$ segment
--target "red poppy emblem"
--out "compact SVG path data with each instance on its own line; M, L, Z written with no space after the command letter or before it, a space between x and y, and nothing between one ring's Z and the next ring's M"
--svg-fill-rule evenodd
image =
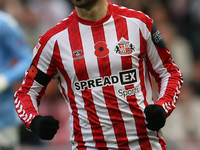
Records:
M33 64L29 70L29 75L33 78L35 78L38 72L38 70Z
M98 57L104 57L108 55L109 51L108 47L107 49L107 44L104 42L99 42L95 44L95 55Z

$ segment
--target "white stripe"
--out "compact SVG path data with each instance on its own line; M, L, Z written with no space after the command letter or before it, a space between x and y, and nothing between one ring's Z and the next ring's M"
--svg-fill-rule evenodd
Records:
M22 114L19 114L20 119L21 118L24 117L25 113L25 111L24 109Z
M17 103L19 99L18 98L17 96L14 101L15 105Z
M30 89L29 88L29 92L26 94L30 96L32 103L36 111L38 112L37 95L38 97L39 95L39 94L41 91L43 87L43 86L38 83L38 82L34 80L34 81Z
M25 120L28 118L28 114L26 113L24 118L22 119Z
M21 113L23 109L23 107L24 106L20 105L20 109L16 111L19 113Z
M19 108L20 102L19 100L16 106L16 108Z
M27 118L26 122L29 122L33 115L31 114L30 113L28 120Z

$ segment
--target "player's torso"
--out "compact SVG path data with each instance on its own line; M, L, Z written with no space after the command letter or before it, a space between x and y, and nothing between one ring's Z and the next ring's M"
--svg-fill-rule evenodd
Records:
M80 124L80 131L84 133L83 136L91 130L95 130L95 126L102 126L102 130L107 132L102 135L109 136L110 142L116 141L115 139L121 137L121 141L123 142L127 141L125 133L132 135L133 139L137 139L137 137L133 135L136 134L137 130L134 126L135 122L133 114L143 121L145 119L141 110L145 107L143 102L145 98L141 88L141 82L144 84L145 73L144 56L146 52L146 43L145 43L140 30L134 22L121 18L115 18L111 17L108 21L103 24L91 26L82 24L77 22L72 23L66 31L61 34L57 40L57 47L55 51L60 53L59 57L55 55L58 59L60 57L62 61L57 61L63 64L57 64L58 69L61 73L61 81L66 82L64 89L74 114L78 113ZM94 131L99 134L95 136L101 135L101 131ZM114 129L110 129L110 125L115 127ZM120 25L116 25L115 22L120 22ZM117 134L114 139L113 135ZM118 130L119 126L121 130ZM84 119L85 117L89 119Z
M142 43L142 36L140 30L137 25L133 22L125 20L120 18L115 20L112 16L108 21L103 24L91 26L82 24L77 22L72 23L69 27L67 31L62 34L57 40L59 47L60 54L64 68L70 79L72 83L72 87L76 93L76 91L83 91L87 89L95 90L104 88L108 86L112 86L116 87L115 94L120 97L124 98L129 95L124 95L122 93L127 93L130 95L134 95L140 89L132 89L132 91L124 90L127 85L137 87L140 85L140 73L144 70L139 70L140 66L143 61L146 50L145 43ZM120 26L115 24L117 22L121 22Z

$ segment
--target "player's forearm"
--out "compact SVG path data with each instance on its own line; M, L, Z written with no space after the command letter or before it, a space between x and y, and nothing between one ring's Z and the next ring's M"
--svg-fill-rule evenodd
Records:
M168 117L175 108L176 108L176 104L180 94L182 85L183 83L183 77L181 72L176 69L177 70L175 70L171 72L171 76L166 80L169 82L161 82L164 80L163 78L159 84L159 87L161 87L159 91L159 97L156 103L157 104L162 105L165 110L167 114Z
M37 115L38 115L38 112L37 112L35 107L34 107L32 102L29 96L23 94L18 91L18 92L15 97L15 108L17 113L19 117L23 122L26 128L29 129L30 129L30 124L33 118ZM25 96L22 96L23 95Z
M37 83L36 81L27 74L24 79L22 84L19 90L17 91L16 92L14 96L15 102L14 100L16 110L20 119L22 120L24 124L27 129L30 129L30 124L33 118L39 114L38 111L38 106L42 95L43 95L46 88Z

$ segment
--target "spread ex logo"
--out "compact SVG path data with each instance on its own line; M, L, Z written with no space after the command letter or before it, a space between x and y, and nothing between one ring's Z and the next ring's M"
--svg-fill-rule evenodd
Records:
M124 86L127 85L133 84L138 81L137 80L136 69L132 69L130 70L120 71L118 75L114 75L102 77L97 78L93 79L84 80L79 82L76 82L74 83L75 89L79 91L80 89L81 91L85 90L85 88L91 89L97 87L102 87L114 85L119 83Z

